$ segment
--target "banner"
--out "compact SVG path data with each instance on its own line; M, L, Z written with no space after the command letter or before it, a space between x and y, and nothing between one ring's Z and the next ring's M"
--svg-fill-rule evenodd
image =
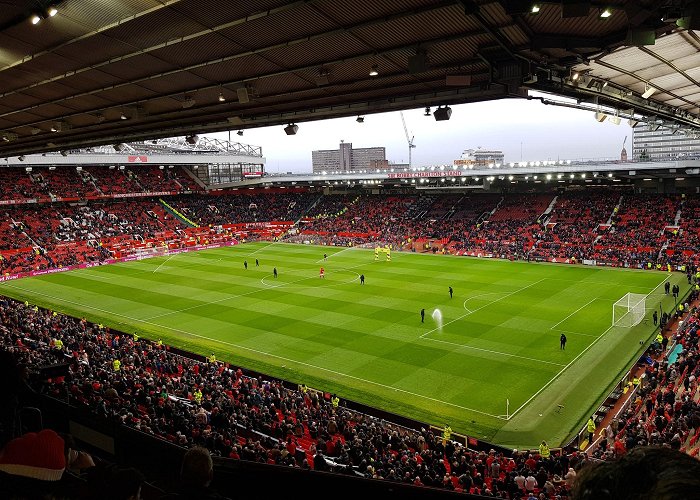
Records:
M129 155L128 158L128 162L131 163L147 163L148 161L148 156L144 155Z
M456 170L458 171L434 171L412 172L390 173L387 174L388 178L412 178L445 177L457 177L462 175L462 171Z

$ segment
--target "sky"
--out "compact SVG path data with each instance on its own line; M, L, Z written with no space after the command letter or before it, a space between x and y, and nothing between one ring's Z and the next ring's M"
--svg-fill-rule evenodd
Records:
M619 126L607 121L600 123L595 120L593 112L543 104L539 101L522 99L506 99L493 101L452 106L452 115L449 121L436 122L432 116L424 116L424 108L403 111L410 137L414 135L413 166L446 165L459 158L465 149L476 148L503 150L506 162L554 160L561 159L590 159L619 158L623 142L627 135L626 149L631 156L632 130L624 119ZM262 147L263 154L266 159L266 171L270 173L287 172L303 173L311 171L311 151L321 149L337 149L341 140L353 143L353 148L385 146L388 161L396 163L408 163L408 149L406 137L399 112L366 115L364 123L356 123L356 117L351 117L298 123L299 129L295 136L286 136L282 126L246 129L242 138L231 131L231 140ZM228 133L208 134L208 136L227 140Z

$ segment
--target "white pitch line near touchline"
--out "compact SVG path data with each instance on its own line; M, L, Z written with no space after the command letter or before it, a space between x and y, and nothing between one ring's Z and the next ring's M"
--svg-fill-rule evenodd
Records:
M568 315L563 319L550 328L550 330L555 330L557 326L558 326L583 309L592 303L597 300L597 298L593 298L588 302L574 311Z
M334 257L346 251L354 249L356 247L349 247L345 248L328 256L328 258ZM325 259L322 258L317 261L316 262L316 263L320 263L324 261Z
M510 296L525 290L533 286L538 284L547 279L548 278L542 278L536 282L509 293L482 306L476 309L466 313L442 325L443 328L448 325L460 320L467 316L504 299ZM431 333L432 333L440 329L437 327L419 336L419 338L424 338Z
M509 416L508 420L512 419L520 411L551 384L566 370L586 352L610 331L615 326L612 325L608 328L596 339L561 370L540 389ZM671 274L667 274L662 281L647 294L647 297L653 293L658 288L665 283L666 280L672 276Z
M154 270L151 272L155 273L156 272L165 264L173 257L177 254L172 254L174 255L171 255L164 261Z
M140 319L77 302L71 301L60 297L56 297L49 294L34 291L19 287L6 281L3 285L13 288L41 296L101 312L111 315L125 318L134 321L151 325L190 336L207 340L230 346L282 360L288 362L312 368L370 384L446 405L483 415L502 420L506 420L503 416L495 415L416 393L358 377L304 362L273 354L244 346L179 329Z
M510 357L522 359L559 366L565 366L563 364L519 355L515 354L482 348L472 346L448 341L431 338L425 338L425 340L443 343L453 345L465 349L480 351Z

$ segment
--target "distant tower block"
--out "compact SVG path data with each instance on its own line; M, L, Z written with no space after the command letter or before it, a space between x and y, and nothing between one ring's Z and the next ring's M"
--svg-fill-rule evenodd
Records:
M625 144L626 142L627 136L626 136L623 142L623 144L620 156L620 161L623 162L627 162L628 157L627 156L627 152L625 148Z

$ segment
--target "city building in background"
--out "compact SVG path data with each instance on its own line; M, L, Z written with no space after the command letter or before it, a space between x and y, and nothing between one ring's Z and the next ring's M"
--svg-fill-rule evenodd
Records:
M661 127L655 124L638 123L633 129L633 161L670 160L700 157L700 139L688 136L677 130Z
M363 170L375 170L386 168L386 147L352 148L352 143L346 143L342 140L338 149L334 150L322 150L312 151L312 169L313 173L332 172L349 172Z
M455 166L465 166L473 168L495 166L500 166L504 164L504 153L499 150L486 150L479 148L476 149L465 149L459 159L453 161Z

